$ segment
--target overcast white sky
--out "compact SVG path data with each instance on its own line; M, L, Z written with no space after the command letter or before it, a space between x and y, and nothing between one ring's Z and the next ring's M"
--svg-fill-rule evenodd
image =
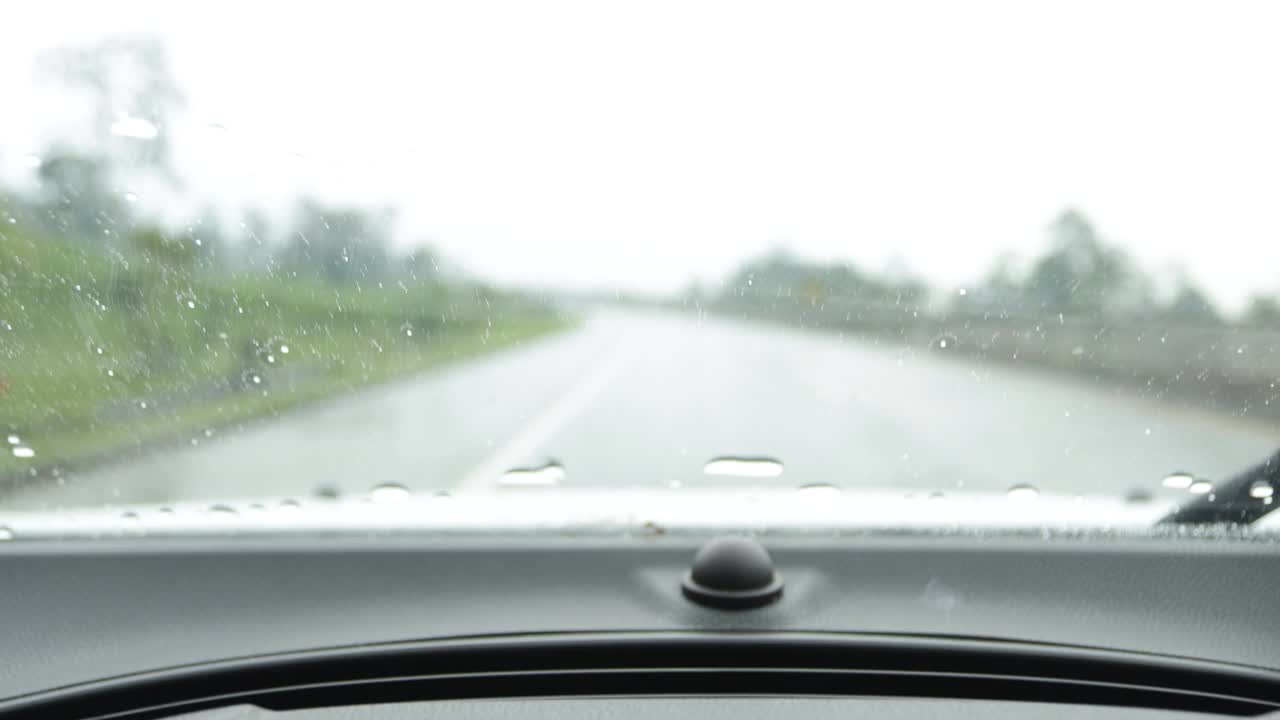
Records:
M0 53L0 162L12 178L26 153L39 152L55 128L30 68L38 49L122 31L150 31L166 39L190 104L177 146L190 191L225 204L275 204L300 191L401 206L403 242L426 237L474 271L505 281L665 290L721 276L744 257L783 243L805 257L843 258L881 269L895 256L935 281L954 286L980 276L1000 250L1037 251L1051 217L1068 204L1085 210L1108 239L1126 246L1155 271L1177 262L1233 307L1252 289L1280 287L1280 2L839 2L555 1L311 4L126 2L70 3L43 0L7 17Z

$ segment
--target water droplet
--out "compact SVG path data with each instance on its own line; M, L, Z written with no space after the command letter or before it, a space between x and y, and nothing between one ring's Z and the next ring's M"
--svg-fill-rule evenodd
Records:
M296 511L301 509L301 505L300 502L294 499L284 499L279 504L279 509L287 511Z
M9 541L14 539L15 535L12 529L6 526L0 526L0 541Z
M1267 498L1271 498L1274 494L1274 488L1269 482L1260 480L1253 483L1250 487L1249 493L1251 497L1260 499Z
M1193 484L1194 478L1190 473L1182 472L1174 472L1165 477L1161 482L1164 487L1175 489L1187 489Z
M265 359L268 364L273 364L277 361L276 360L275 356L268 354Z
M127 202L134 203L136 202L138 197L136 193L131 191L124 192L124 197Z
M9 434L7 437L7 442L11 445L18 445L21 441L20 437L16 434Z
M14 446L11 451L13 456L17 458L26 459L34 457L35 453L32 448L24 446Z
M369 499L375 502L397 502L405 500L411 497L411 491L405 486L401 484L391 483L384 483L376 486L372 488L369 494Z
M159 130L154 124L145 119L132 116L122 115L110 125L110 132L114 135L142 140L150 140L157 137Z
M188 309L193 309L197 306L194 300L187 300L185 304Z
M962 287L958 289L958 295L962 296L962 297L967 295L967 288Z
M279 352L282 354L287 354L289 353L289 349L288 345L282 345L284 344L280 345Z
M934 350L945 351L953 349L957 346L958 342L954 335L944 334L937 337L931 342L930 347Z
M1214 488L1211 482L1204 480L1199 480L1194 482L1187 488L1189 493L1194 494L1201 495L1209 493Z
M797 492L807 497L821 498L826 497L833 497L841 495L843 491L840 487L829 483L809 483L801 485L796 488Z
M112 369L107 369L105 374L109 377L114 377L116 372Z
M1139 487L1134 487L1127 492L1124 497L1124 501L1127 503L1137 504L1150 502L1154 500L1154 496L1150 491L1145 488Z
M333 485L324 484L318 486L314 489L313 494L316 498L331 500L336 499L340 497L340 491Z
M783 463L775 459L763 457L720 457L713 459L705 464L703 470L705 475L760 478L765 477L779 477L785 469Z
M233 507L225 504L216 504L209 507L208 511L210 514L222 517L228 517L237 516L238 514L237 510Z
M135 525L140 524L141 520L137 512L133 511L126 511L121 514L121 519L127 523Z
M498 483L504 486L551 486L558 485L564 478L566 474L564 468L558 461L550 460L541 466L524 468L517 468L509 470L500 477Z
M1038 498L1040 491L1034 485L1025 484L1016 484L1010 487L1006 492L1007 499L1015 501L1030 501Z

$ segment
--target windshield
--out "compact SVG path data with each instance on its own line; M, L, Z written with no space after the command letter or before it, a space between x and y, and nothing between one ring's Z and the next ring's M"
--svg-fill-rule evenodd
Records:
M1153 527L1182 508L1229 506L1257 520L1273 503L1273 465L1233 483L1280 448L1280 102L1274 93L1279 12L1271 3L647 3L623 5L555 1L355 5L350 7L43 2L10 19L0 57L0 283L0 525L7 540L29 523L93 511L144 524L162 516L233 515L266 528L293 509L318 528L378 521L371 509L413 502L415 523L571 523L574 511L620 531L657 522L801 529L835 523L881 527Z

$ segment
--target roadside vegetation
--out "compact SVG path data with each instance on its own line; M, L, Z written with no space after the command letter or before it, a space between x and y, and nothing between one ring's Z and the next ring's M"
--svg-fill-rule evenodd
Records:
M26 159L34 183L0 190L0 480L61 476L61 470L164 442L200 444L233 426L298 405L492 350L562 328L570 321L542 298L493 288L452 267L425 242L400 237L394 210L297 197L290 211L204 207L187 196L169 155L168 121L184 102L161 47L146 38L128 37L60 50L45 58L42 70L84 104L87 131ZM176 219L140 202L130 187L144 187L197 211Z
M1116 245L1106 242L1082 211L1066 210L1048 226L1044 252L1031 258L1008 255L997 260L985 276L963 287L938 289L904 271L876 273L844 263L823 263L798 258L781 251L746 261L724 286L713 293L692 288L682 300L685 308L865 337L875 343L938 356L954 356L1070 374L1108 386L1122 386L1156 399L1171 398L1223 413L1280 424L1280 294L1256 294L1241 313L1227 314L1183 272L1151 273Z

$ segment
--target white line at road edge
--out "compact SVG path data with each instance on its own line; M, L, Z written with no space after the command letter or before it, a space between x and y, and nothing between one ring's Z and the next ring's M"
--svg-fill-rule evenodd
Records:
M624 368L623 353L617 351L524 426L499 449L465 475L455 488L456 492L479 493L493 491L501 475L521 463L579 414L615 380Z

